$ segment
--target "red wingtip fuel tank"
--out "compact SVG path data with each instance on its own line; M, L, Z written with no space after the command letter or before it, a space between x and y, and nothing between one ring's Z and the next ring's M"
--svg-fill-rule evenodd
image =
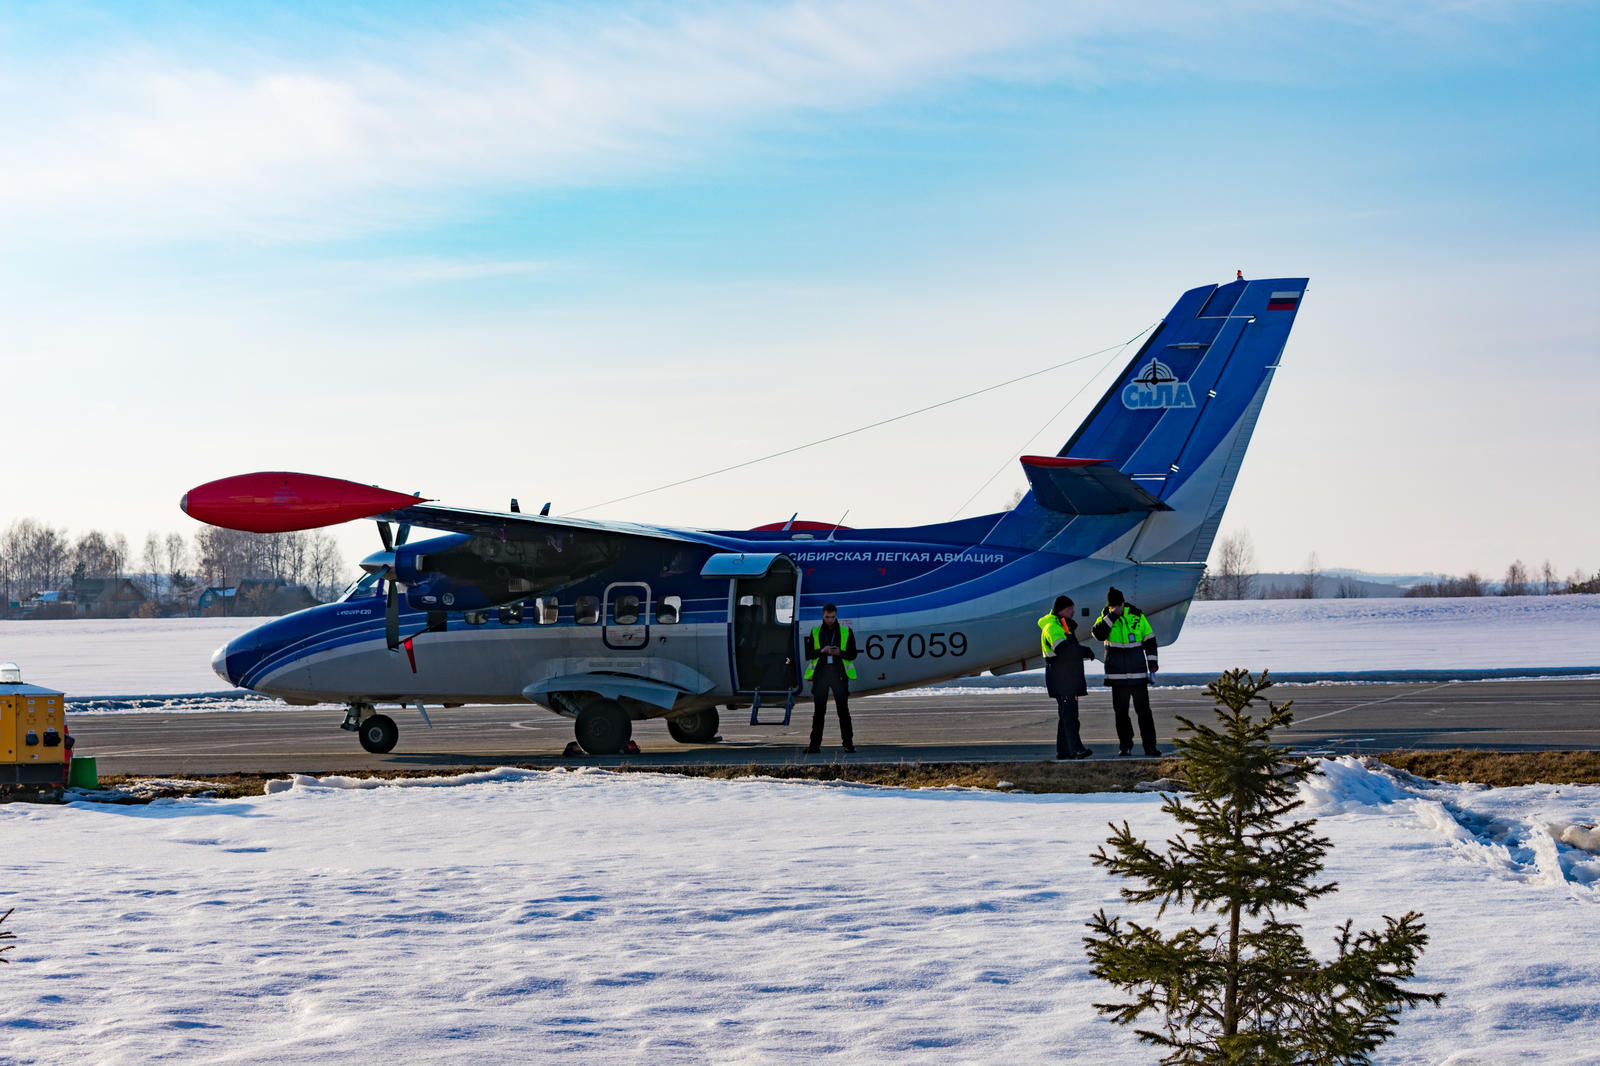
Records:
M224 528L262 534L306 530L369 517L424 502L421 498L339 479L289 472L258 472L215 480L192 489L181 498L179 507L196 520Z

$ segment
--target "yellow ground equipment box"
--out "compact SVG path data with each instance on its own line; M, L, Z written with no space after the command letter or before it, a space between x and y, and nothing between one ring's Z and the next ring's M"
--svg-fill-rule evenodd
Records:
M20 669L13 663L0 664L0 784L65 784L69 754L63 693L22 683Z

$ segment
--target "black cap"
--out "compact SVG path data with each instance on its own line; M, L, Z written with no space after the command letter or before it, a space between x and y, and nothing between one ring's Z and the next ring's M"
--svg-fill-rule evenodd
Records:
M1117 606L1125 603L1125 598L1122 592L1114 586L1108 588L1106 600L1108 606Z
M1072 608L1074 603L1069 596L1061 595L1056 597L1051 613L1058 615Z

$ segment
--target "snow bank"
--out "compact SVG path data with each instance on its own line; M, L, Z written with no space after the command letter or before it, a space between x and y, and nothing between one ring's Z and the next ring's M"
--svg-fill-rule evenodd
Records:
M1449 841L1460 857L1516 881L1562 888L1574 899L1593 904L1600 901L1600 835L1594 830L1600 815L1600 787L1570 785L1539 785L1494 789L1475 784L1456 785L1424 779L1362 758L1318 759L1318 773L1301 784L1300 795L1306 810L1320 817L1390 804L1406 804L1420 823Z
M1158 841L1173 834L1158 795L1070 796L799 787L793 784L583 771L492 771L412 784L293 780L281 794L244 801L177 799L158 806L0 806L6 865L0 896L20 940L0 987L7 1063L217 1061L352 1064L451 1060L700 1063L1153 1061L1153 1051L1093 1012L1108 990L1089 978L1080 940L1086 918L1101 906L1147 919L1088 858L1116 821ZM1431 938L1418 986L1447 993L1446 1006L1410 1014L1380 1062L1595 1062L1580 1033L1599 1019L1600 960L1574 946L1593 919L1578 863L1546 832L1562 883L1528 877L1532 827L1557 818L1588 825L1597 791L1558 786L1476 791L1419 784L1340 759L1307 788L1334 843L1328 873L1342 888L1302 917L1316 942L1347 916L1369 928L1403 907L1424 910ZM1497 835L1518 868L1483 862L1465 849ZM1424 803L1446 811L1465 836L1449 837L1420 817Z

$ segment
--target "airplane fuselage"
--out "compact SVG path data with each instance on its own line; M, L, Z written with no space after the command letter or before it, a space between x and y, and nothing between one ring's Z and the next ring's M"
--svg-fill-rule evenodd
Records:
M1093 648L1089 626L1113 583L1151 616L1162 644L1175 639L1201 567L1139 564L1119 558L1078 558L1002 546L877 538L871 530L841 530L834 534L711 534L672 530L687 540L666 551L636 551L592 579L531 597L518 607L447 613L445 629L417 635L410 650L386 648L382 588L266 623L218 650L217 671L232 683L294 702L447 703L522 703L525 688L553 676L600 672L656 679L686 688L671 707L631 705L634 718L658 717L719 705L747 706L758 687L767 699L803 685L803 637L820 621L823 603L834 602L858 641L856 693L884 693L992 670L1008 672L1040 666L1038 619L1062 593L1079 603L1080 634ZM761 604L791 631L785 645L796 668L786 676L753 677L740 664L735 630L749 583L737 578L704 578L699 572L713 555L739 552L785 556L794 565L799 605ZM408 609L401 613L402 634L425 628L429 612ZM558 713L573 714L570 705L540 700ZM441 542L430 539L410 546L420 554Z

